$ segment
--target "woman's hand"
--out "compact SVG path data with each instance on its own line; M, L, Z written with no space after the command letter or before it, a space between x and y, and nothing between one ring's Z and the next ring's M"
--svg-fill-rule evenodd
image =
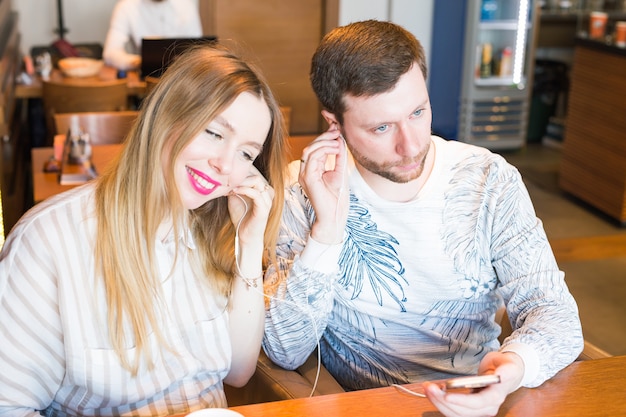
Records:
M251 279L257 279L261 274L262 260L264 245L264 235L274 195L274 190L256 168L252 167L250 174L241 184L234 188L228 198L228 205L230 217L237 230L235 246L238 272L241 276Z
M273 200L274 196L274 190L258 170L253 166L249 176L245 178L243 182L233 189L231 195L228 196L228 206L231 219L236 228L238 227L239 238L244 242L252 241L256 238L263 237Z
M349 208L349 195L347 183L347 162L348 154L345 143L339 130L331 129L322 134L303 150L299 178L299 182L315 210L316 218L311 230L311 237L320 243L329 244L336 244L342 241ZM334 157L334 163L330 162L328 157Z
M500 376L501 382L472 392L466 393L447 391L439 384L435 382L425 382L423 386L425 394L441 413L448 417L462 417L495 416L508 394L517 389L524 375L524 365L521 359L517 354L510 352L503 353L499 352L489 352L483 359L479 367L479 374L493 373Z

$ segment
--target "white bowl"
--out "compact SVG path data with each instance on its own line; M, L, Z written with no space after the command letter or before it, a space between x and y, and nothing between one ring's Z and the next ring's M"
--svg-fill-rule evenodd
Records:
M100 71L103 65L103 61L91 58L73 57L69 57L58 60L58 65L65 76L72 77L89 77L97 75Z
M209 408L195 411L187 415L186 417L245 417L239 413L232 410L220 408Z

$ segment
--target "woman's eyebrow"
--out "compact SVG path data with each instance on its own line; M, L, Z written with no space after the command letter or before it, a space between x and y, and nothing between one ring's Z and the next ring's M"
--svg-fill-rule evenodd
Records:
M236 130L230 123L230 122L221 116L217 116L215 119L215 122L219 124L225 128L235 134Z
M234 126L224 118L220 116L218 116L213 120L217 123L234 134L236 133L236 130ZM252 146L256 148L260 151L264 148L264 144L259 144L258 142L250 140L250 141L246 142L246 144Z
M263 149L264 145L259 143L255 141L251 141L247 142L248 145L253 147L257 149L259 152Z

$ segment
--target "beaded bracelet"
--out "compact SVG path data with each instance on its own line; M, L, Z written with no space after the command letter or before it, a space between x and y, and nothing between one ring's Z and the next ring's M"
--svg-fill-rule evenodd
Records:
M257 288L258 286L258 280L262 279L263 277L263 273L258 276L253 278L249 278L245 277L241 274L237 274L237 276L241 278L246 284L248 288L252 287Z

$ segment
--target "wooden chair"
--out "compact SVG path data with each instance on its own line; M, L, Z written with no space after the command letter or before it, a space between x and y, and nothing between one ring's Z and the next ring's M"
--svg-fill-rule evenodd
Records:
M117 111L126 110L128 106L127 81L123 79L108 81L98 81L91 83L78 83L43 81L43 92L42 96L46 122L48 146L52 145L55 130L54 123L54 114L59 113L93 112L104 111Z
M92 144L107 144L122 143L136 119L138 115L138 111L109 111L107 112L90 112L68 113L57 113L53 115L54 119L56 134L66 134L75 121L82 131L88 133Z
M587 360L607 358L612 356L612 355L584 339L584 345L583 350L578 357L577 360ZM499 321L502 329L499 338L500 343L513 332L512 327L505 309L501 308L496 315L496 321Z
M282 114L283 118L285 122L285 127L286 131L289 135L290 131L291 125L291 116L292 108L288 106L280 106L280 110Z
M145 95L147 95L153 90L157 83L158 83L159 79L158 77L150 76L146 76L144 79L145 83L146 81L146 86Z
M313 352L304 364L295 370L286 370L275 364L261 350L255 373L251 379L244 387L234 388L225 384L224 387L229 406L233 406L306 397L340 393L345 391L323 365L319 364L319 377L315 386L316 377L318 373L318 362L317 351Z

